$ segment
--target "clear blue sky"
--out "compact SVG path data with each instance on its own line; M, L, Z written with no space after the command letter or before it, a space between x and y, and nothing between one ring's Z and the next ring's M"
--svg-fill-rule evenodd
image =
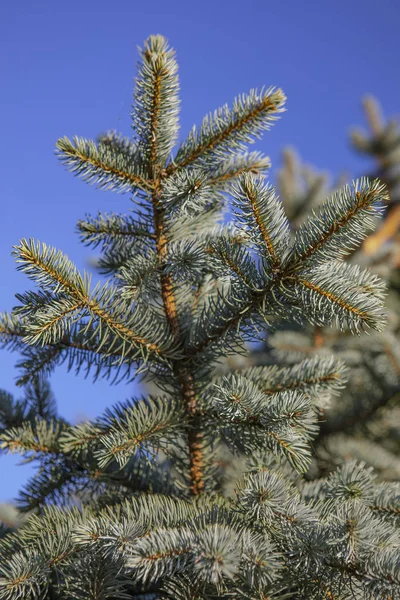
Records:
M3 2L0 22L1 132L0 165L1 232L0 241L0 310L9 310L14 304L14 293L24 291L30 285L25 276L17 272L9 251L21 237L34 237L64 250L82 269L91 251L80 245L74 230L77 219L98 210L124 212L129 204L128 196L100 192L71 177L58 163L53 152L57 137L77 134L91 138L108 128L130 133L129 114L137 56L136 47L151 33L163 33L177 50L180 67L182 110L182 136L206 113L252 87L277 84L288 95L287 111L257 147L270 155L276 168L283 145L293 144L308 163L337 174L344 169L357 174L366 166L349 150L346 132L350 125L363 123L359 97L368 92L379 97L388 116L400 113L399 49L398 36L400 5L395 0L277 1L204 0L197 2L170 0L135 1L73 0L66 2L20 0ZM93 383L60 368L51 378L61 414L74 421L81 415L95 417L108 405L133 395L133 386L110 387L106 382ZM16 467L17 459L0 456L0 500L12 498L29 473L30 467ZM16 393L14 364L18 356L1 351L0 387Z

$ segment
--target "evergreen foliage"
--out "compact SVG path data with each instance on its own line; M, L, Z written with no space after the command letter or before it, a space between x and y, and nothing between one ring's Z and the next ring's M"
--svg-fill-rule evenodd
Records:
M249 368L229 368L226 360L283 323L335 326L351 335L385 328L384 286L377 276L342 260L370 232L388 197L380 182L361 179L337 192L292 235L289 220L274 189L263 180L270 162L262 154L247 151L247 145L269 128L284 109L285 96L280 89L253 90L206 117L172 153L178 137L179 85L174 53L162 36L150 36L141 51L132 114L133 140L108 132L95 141L62 138L56 145L59 158L74 174L99 187L130 194L134 204L130 213L92 216L77 225L84 244L102 248L101 268L110 278L93 286L88 273L81 274L62 252L34 240L23 240L13 249L18 266L39 288L18 296L19 306L1 317L0 332L4 345L21 352L19 382L26 388L26 400L16 401L4 392L1 397L1 446L5 451L18 453L38 464L38 472L19 495L18 506L28 516L19 527L7 528L0 543L0 599L81 599L194 600L220 598L255 599L400 599L397 483L376 483L374 471L362 462L350 461L328 476L310 481L307 477L322 410L352 375L341 360L323 355L292 364ZM57 415L46 377L64 360L72 368L116 380L142 375L156 386L158 392L111 407L98 420L71 425ZM233 206L233 222L223 220L227 206Z
M399 259L399 239L396 213L398 205L398 182L396 175L399 166L398 143L398 124L393 120L386 125L378 112L378 103L369 97L364 103L373 136L367 146L364 135L364 152L376 160L376 173L386 181L390 200L383 209L383 218L377 229L365 239L360 249L351 252L347 257L349 273L355 276L359 268L356 263L368 267L374 273L369 273L370 283L378 294L377 274L385 279L387 288L385 301L388 319L385 331L365 338L353 336L324 327L314 326L300 327L287 323L269 336L267 342L254 350L246 359L247 365L289 365L301 359L309 359L314 356L337 356L351 368L351 377L335 402L322 408L324 417L317 437L314 441L315 452L312 466L307 476L315 477L325 475L349 458L361 460L374 467L381 479L399 480L399 452L400 416L399 410L400 386L399 318L400 304L398 271ZM303 164L292 148L286 148L283 154L283 165L278 174L278 188L293 231L300 231L309 211L318 209L329 192L338 194L340 182L335 183L330 191L327 175ZM352 134L353 143L361 139L360 134ZM375 180L372 173L368 179Z

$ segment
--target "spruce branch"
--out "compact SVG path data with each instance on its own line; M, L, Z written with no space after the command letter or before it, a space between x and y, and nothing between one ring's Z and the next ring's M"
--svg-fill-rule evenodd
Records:
M346 325L352 332L357 332L361 329L372 328L378 331L382 330L386 322L386 315L380 298L374 295L368 294L347 280L339 278L342 273L341 264L337 263L337 269L333 274L333 265L323 266L308 271L304 270L298 277L294 277L288 287L284 281L281 289L284 295L293 302L294 308L298 304L308 321L317 326L322 326L335 322L342 330ZM346 273L346 269L342 269Z
M132 123L133 131L145 165L150 172L150 179L155 175L155 171L164 164L176 142L179 128L179 102L178 93L179 89L178 70L174 50L168 47L168 42L160 35L148 37L140 54L141 60L138 66L138 75L136 79L135 102L132 113Z
M0 566L0 597L4 600L14 600L17 598L30 598L39 599L43 593L46 593L47 584L50 571L46 564L45 560L41 557L39 553L33 552L28 553L21 551L13 555L10 560Z
M324 265L324 272L330 273L332 279L336 279L339 275L342 280L345 280L350 288L368 296L374 297L381 301L385 300L387 293L387 284L377 274L367 269L362 269L357 265L345 263L341 261L333 260Z
M89 279L86 275L82 278L72 263L60 252L43 244L22 240L20 246L15 247L15 253L20 270L24 271L37 283L52 292L64 294L70 297L74 302L70 304L53 307L48 307L41 316L40 327L36 328L34 332L38 337L33 340L27 337L26 342L42 340L44 344L49 341L46 333L47 327L52 331L51 342L59 341L66 329L57 326L71 310L84 310L94 319L98 319L109 332L113 332L121 340L120 344L125 352L135 345L139 353L151 352L161 357L163 353L163 343L152 342L130 328L127 324L138 317L133 311L128 317L127 308L123 302L117 303L115 299L115 291L106 285L101 288L98 284L90 293L89 284ZM144 326L143 315L139 315L142 326ZM107 341L107 336L103 336L103 343ZM56 324L56 331L50 329ZM155 332L160 336L160 331Z
M377 180L370 182L364 178L353 182L353 190L348 185L337 191L327 200L318 213L316 213L303 224L296 233L291 259L294 268L301 269L303 265L308 266L311 260L314 265L320 262L329 261L333 255L338 259L347 254L359 244L374 227L374 217L379 216L382 212L388 197L385 187Z
M203 122L199 130L193 128L186 141L181 145L173 162L167 168L167 173L171 174L177 170L196 164L206 167L214 162L224 160L227 150L241 150L264 130L268 130L271 125L282 111L286 98L280 89L271 88L259 91L251 90L248 95L240 96L234 100L232 110L225 105L204 118Z
M87 245L95 248L99 245L104 248L113 244L118 240L124 240L124 244L128 241L151 240L155 238L155 234L148 229L147 223L138 221L134 218L127 215L105 214L99 212L98 216L94 218L88 216L87 221L82 220L78 221L77 228L82 241Z
M27 274L29 278L42 287L45 291L56 292L60 291L78 296L86 293L88 281L82 277L71 261L62 253L54 248L48 246L44 243L36 242L32 239L28 240L22 239L19 245L14 247L13 253L19 269Z
M348 369L340 359L317 357L307 359L288 367L280 367L276 365L252 367L241 372L242 376L252 381L262 390L265 395L270 396L284 390L300 390L310 397L315 405L319 407L326 407L332 395L337 394L343 388L348 376Z
M139 538L133 546L129 554L127 561L128 566L133 570L135 577L144 583L151 581L157 580L165 576L170 576L180 571L184 571L191 558L191 548L193 537L188 529L180 528L174 529L170 528L167 530L160 529L145 537ZM165 534L168 530L168 536Z
M144 175L140 164L141 157L123 154L113 146L105 144L97 144L93 141L75 136L71 141L66 137L58 139L56 146L58 159L65 166L74 174L90 184L95 184L101 189L119 192L134 192L138 191L147 192L151 189L151 185Z
M232 184L232 182L237 180L243 175L247 173L257 176L266 176L271 166L271 163L269 157L263 155L262 153L255 151L242 154L238 154L219 166L213 174L210 182L212 185L223 186Z
M382 294L379 290L378 278L364 274L356 268L351 271L341 261L329 262L332 252L340 255L344 244L361 240L367 228L371 226L370 215L379 211L379 203L386 198L383 188L377 182L370 184L363 180L354 184L355 194L350 196L347 187L343 192L339 192L337 205L331 199L318 217L311 220L303 227L307 244L304 256L300 256L299 247L306 244L302 238L289 247L285 232L282 239L282 231L287 232L286 219L274 196L270 196L268 188L248 174L245 185L254 191L257 185L257 195L262 197L263 210L276 211L272 219L278 219L274 232L277 244L284 243L284 249L279 253L274 246L274 241L268 233L255 196L249 199L235 192L235 202L239 201L243 213L240 217L261 235L255 242L266 261L271 261L269 275L263 288L241 295L241 303L220 297L218 309L214 311L215 318L203 330L199 327L200 339L193 338L194 343L190 351L194 355L204 352L208 346L229 334L252 314L259 312L266 319L268 315L267 307L286 318L305 318L317 325L329 325L336 321L340 327L348 326L353 331L369 327L380 330L385 322L385 314L382 307ZM376 295L368 294L365 285L373 281L372 287L378 286ZM251 212L242 209L244 198L250 203ZM336 266L335 278L332 271ZM350 277L357 278L353 283ZM342 273L347 281L341 279Z
M28 421L23 423L20 427L14 428L9 428L0 435L0 448L6 449L10 452L24 454L30 461L34 458L36 454L56 454L60 453L60 449L58 439L64 426L63 421L47 421L40 419L36 419L36 422L32 423Z
M310 460L310 454L309 441L317 434L316 417L311 409L310 400L303 393L296 391L287 391L279 392L267 398L261 390L240 375L226 380L217 387L213 397L208 403L211 414L219 421L222 434L233 442L235 432L242 451L249 454L256 443L261 448L270 447L276 454L285 456L296 470L305 471L308 467ZM232 427L232 423L240 427Z
M107 378L113 377L113 382L132 376L132 370L137 364L136 348L122 355L122 350L110 344L101 345L101 341L94 327L90 328L86 325L72 324L68 335L64 334L59 342L42 346L28 346L22 341L28 334L25 321L18 310L19 315L4 313L0 316L0 339L4 347L11 347L20 350L21 356L16 365L22 372L17 381L17 385L24 385L35 380L37 376L50 374L57 365L66 363L68 370L75 369L77 374L84 369L86 377L90 371L94 371L94 381L100 376Z
M182 407L178 403L166 402L161 399L149 398L130 405L115 407L114 411L108 411L100 424L100 440L102 448L95 452L101 468L108 465L110 461L117 460L120 466L124 466L136 451L142 453L144 449L154 451L164 447L170 439L175 439L179 429L183 429L184 423Z
M235 215L241 229L249 230L250 239L259 253L266 261L265 270L270 273L279 268L289 247L289 223L283 209L282 205L271 186L265 186L261 178L256 179L254 176L244 175L240 179L236 187L232 189L233 204L236 211Z

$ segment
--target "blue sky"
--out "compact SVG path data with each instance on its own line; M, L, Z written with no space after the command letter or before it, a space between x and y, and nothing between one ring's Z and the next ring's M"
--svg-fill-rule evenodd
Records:
M8 310L15 304L14 294L30 287L27 278L15 270L10 248L23 237L33 237L62 249L82 269L91 251L81 246L74 231L77 219L99 210L123 212L129 207L129 196L101 192L82 183L63 169L54 156L55 139L64 135L93 137L108 128L130 133L129 113L137 58L136 48L150 33L163 33L177 50L180 67L182 110L181 137L209 111L254 87L274 85L282 87L288 97L287 112L256 147L270 156L276 169L283 145L294 145L307 162L336 175L343 170L359 175L367 166L349 148L347 134L349 126L363 123L360 99L366 92L378 96L387 115L400 114L399 45L397 41L400 6L395 0L372 0L276 1L204 0L200 2L154 0L150 2L89 0L62 2L20 0L2 5L0 24L0 129L2 137L0 191L2 223L0 241L0 310ZM51 378L61 414L72 420L99 415L106 406L134 395L134 385L111 387L106 381L94 383L60 369ZM17 458L0 456L0 500L11 499L30 473L30 466L16 467ZM16 393L14 364L18 356L0 351L0 387Z

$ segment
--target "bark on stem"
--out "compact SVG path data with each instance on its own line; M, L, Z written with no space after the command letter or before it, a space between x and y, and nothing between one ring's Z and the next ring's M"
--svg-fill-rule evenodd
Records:
M188 367L180 362L174 361L174 372L179 382L183 401L188 415L188 446L190 467L191 491L192 495L198 495L204 491L204 462L199 418L197 414L197 406L194 379ZM161 288L165 314L177 342L180 338L179 324L176 301L173 289L173 280L169 274L161 274ZM154 217L156 236L156 248L160 261L167 255L167 240L165 234L163 211L158 207L157 197L153 195Z

